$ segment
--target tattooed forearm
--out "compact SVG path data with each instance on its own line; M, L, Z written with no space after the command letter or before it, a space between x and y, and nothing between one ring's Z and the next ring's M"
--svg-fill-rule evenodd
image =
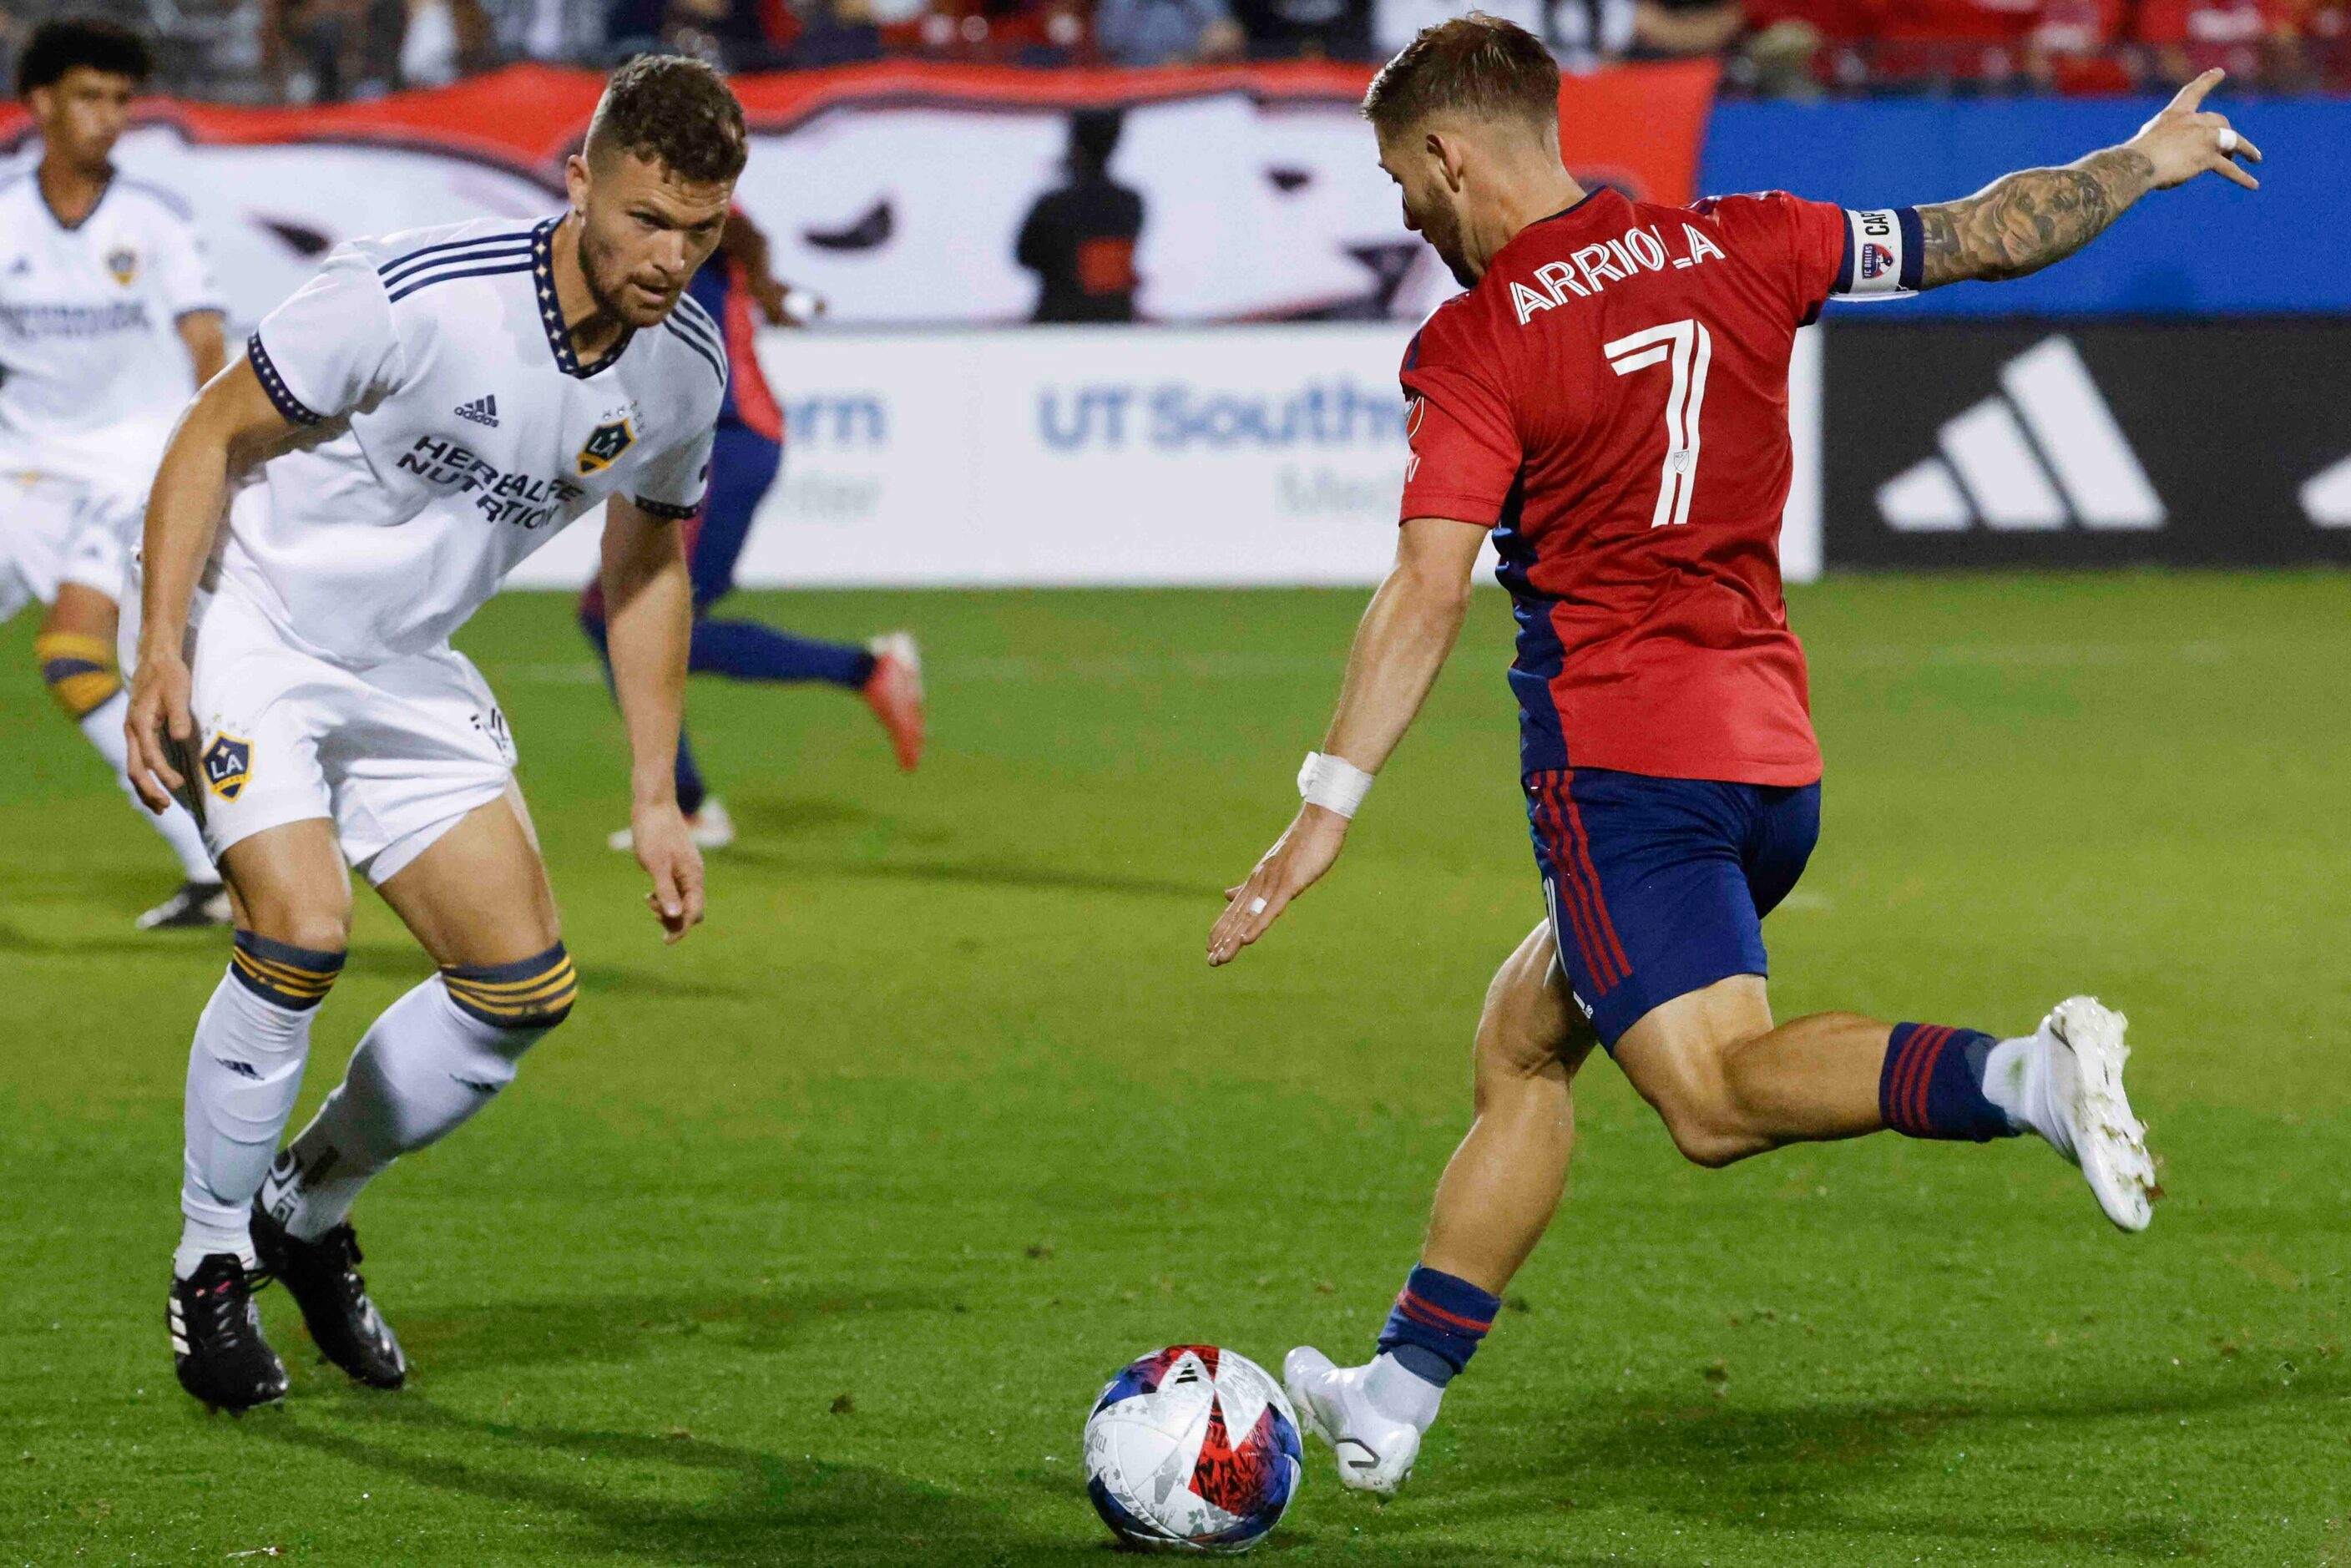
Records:
M2132 148L2121 147L2096 152L2065 167L2032 169L2011 173L1968 199L1918 208L1924 242L1920 287L1930 288L1962 280L2002 280L2026 276L2074 254L2095 237L2154 185L2154 168L2147 156Z

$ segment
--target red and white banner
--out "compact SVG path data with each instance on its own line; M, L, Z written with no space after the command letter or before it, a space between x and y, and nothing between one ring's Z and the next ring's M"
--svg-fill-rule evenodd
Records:
M1018 228L1037 196L1059 183L1071 111L1123 107L1125 127L1110 173L1144 198L1138 307L1147 319L1188 323L1311 317L1416 319L1455 287L1428 250L1402 228L1396 196L1356 110L1370 68L1328 62L1163 69L1052 71L893 62L735 79L756 135L739 198L773 238L778 272L828 296L842 324L987 323L1024 319L1037 286L1011 256ZM148 100L117 154L125 169L180 191L194 204L239 320L256 319L300 282L329 246L346 238L479 215L535 216L561 205L561 160L578 145L601 84L593 73L520 66L445 89L327 108L259 110ZM1562 95L1562 147L1579 176L1676 203L1689 200L1716 70L1704 64L1628 67L1566 79ZM0 144L31 152L24 111L0 108Z

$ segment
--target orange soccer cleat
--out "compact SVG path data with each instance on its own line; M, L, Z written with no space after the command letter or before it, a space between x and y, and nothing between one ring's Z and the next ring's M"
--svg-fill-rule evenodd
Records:
M925 737L925 703L919 651L912 635L900 631L874 638L868 646L875 660L874 669L862 689L863 699L888 731L901 768L912 772L920 761Z

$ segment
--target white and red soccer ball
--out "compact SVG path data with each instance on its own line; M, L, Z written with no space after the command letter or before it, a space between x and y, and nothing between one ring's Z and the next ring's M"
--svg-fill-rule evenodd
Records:
M1245 1552L1275 1528L1295 1495L1302 1471L1301 1444L1295 1415L1281 1387L1262 1367L1232 1352L1207 1345L1175 1345L1133 1361L1109 1382L1089 1415L1083 1440L1089 1494L1105 1524L1134 1546L1223 1552Z

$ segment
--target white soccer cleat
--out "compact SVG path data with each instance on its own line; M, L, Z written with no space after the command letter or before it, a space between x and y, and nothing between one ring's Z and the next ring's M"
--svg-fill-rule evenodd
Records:
M2119 1228L2137 1233L2150 1225L2152 1200L2160 1194L2153 1160L2146 1145L2146 1129L2132 1113L2122 1081L2129 1049L2125 1040L2127 1019L2087 996L2076 996L2061 1002L2041 1023L2036 1035L2045 1053L2045 1091L2051 1127L2043 1133L2059 1153L2080 1167L2105 1215Z
M1362 1385L1368 1367L1338 1368L1319 1350L1302 1345L1288 1354L1283 1365L1285 1386L1301 1425L1332 1448L1342 1486L1384 1497L1393 1496L1410 1475L1421 1440L1421 1430L1408 1422L1392 1420L1374 1410Z
M690 837L697 848L705 851L723 850L736 841L737 831L722 801L714 796L706 797L700 810L686 817ZM633 834L630 828L622 828L607 836L608 849L617 852L631 852L633 849Z

